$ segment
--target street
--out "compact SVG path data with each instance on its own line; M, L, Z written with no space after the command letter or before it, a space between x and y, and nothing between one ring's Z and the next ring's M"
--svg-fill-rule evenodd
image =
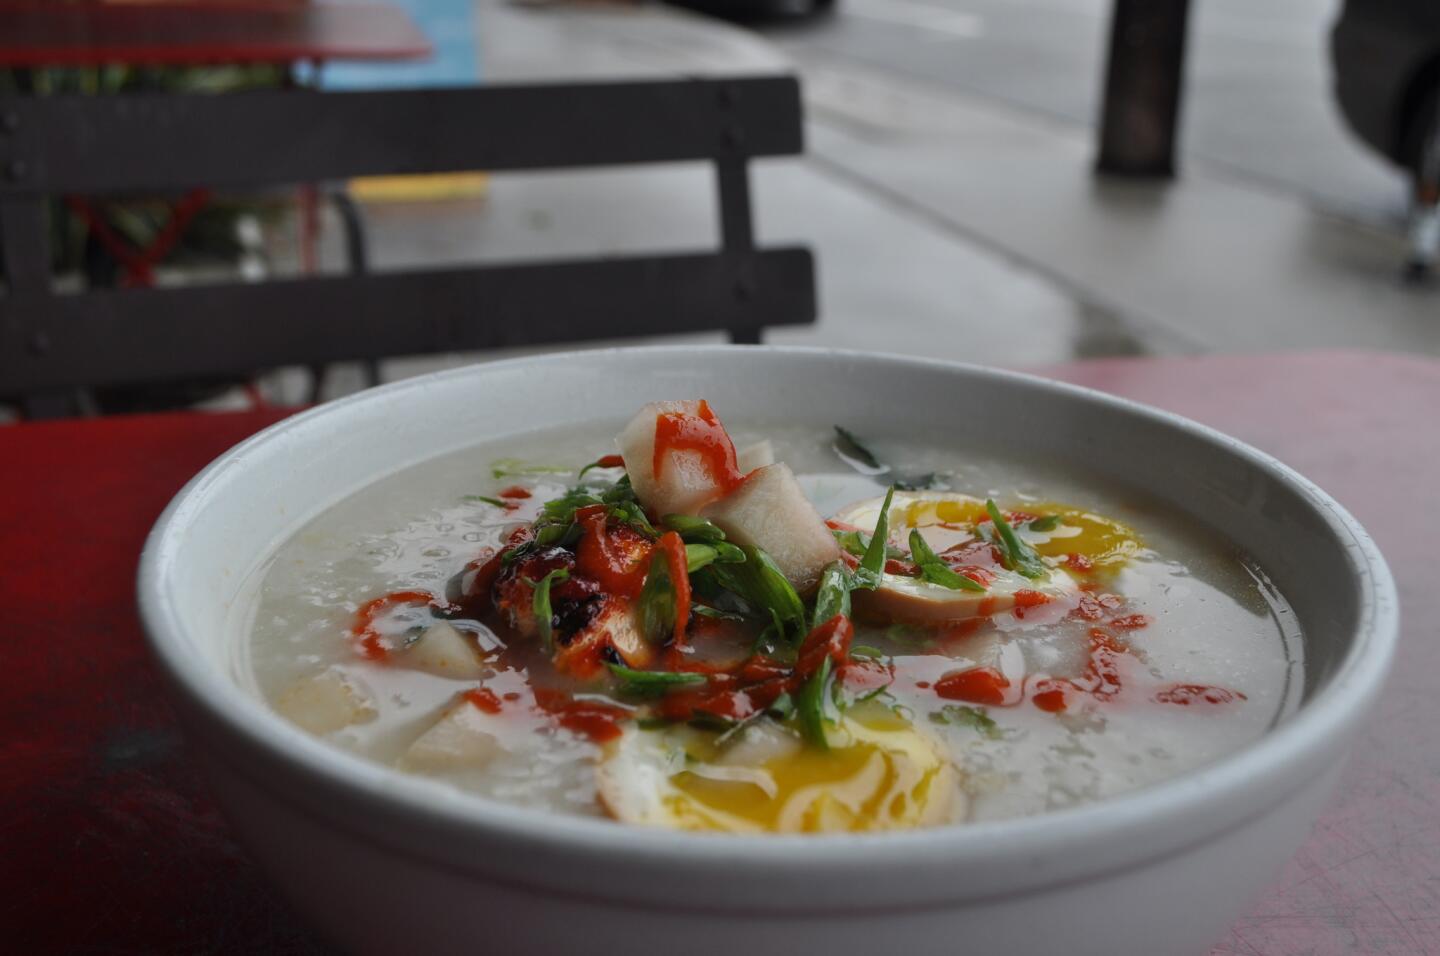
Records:
M1399 230L1405 212L1405 185L1401 174L1362 146L1347 131L1331 97L1328 31L1338 9L1338 0L1196 0L1192 3L1186 94L1182 112L1181 161L1259 186L1292 193L1325 211L1389 230ZM993 101L997 105L1070 126L1091 128L1098 115L1111 0L840 0L833 15L798 23L765 26L764 34L802 64L854 64Z

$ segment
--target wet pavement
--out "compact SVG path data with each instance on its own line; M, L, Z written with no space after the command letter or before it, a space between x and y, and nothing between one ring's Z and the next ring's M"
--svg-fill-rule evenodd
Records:
M1296 195L1328 212L1384 228L1397 229L1405 214L1405 183L1402 175L1348 133L1332 97L1328 34L1340 6L1338 0L1206 0L1192 4L1180 138L1182 163L1218 175ZM770 23L762 28L767 38L803 64L821 58L864 66L975 97L1033 118L1088 130L1098 117L1112 0L843 0L837 16L796 23Z
M490 82L797 71L803 80L808 118L808 152L803 158L757 162L753 171L756 230L762 243L803 242L816 250L821 318L815 327L774 332L767 341L899 352L1012 366L1104 355L1186 354L1344 346L1440 354L1440 291L1402 286L1397 279L1404 246L1380 213L1367 218L1338 214L1305 189L1285 187L1196 160L1173 185L1117 183L1092 176L1090 130L1073 117L1089 108L1077 80L1070 104L1046 111L1017 99L1060 89L1090 68L1080 52L1034 61L1030 86L1018 85L1007 99L917 73L931 52L918 38L877 64L835 46L869 16L871 29L917 29L874 20L875 9L914 11L917 0L845 0L834 19L765 36L658 6L531 5L475 0L480 72ZM377 268L715 246L718 234L710 174L699 164L638 169L495 175L483 200L370 204L366 212ZM944 16L958 42L972 28L999 34L1006 20L983 2L961 8L927 0L920 17ZM387 361L386 378L515 352ZM1065 18L1097 5L1089 0L1052 0L1017 5L1043 10L1058 43ZM299 399L302 379L290 374L271 390L278 399ZM338 230L330 227L323 261L339 268ZM359 376L342 371L332 378L332 393L358 387ZM1094 25L1070 31L1075 51L1093 39ZM1374 211L1376 192L1349 189ZM683 339L721 342L717 334Z

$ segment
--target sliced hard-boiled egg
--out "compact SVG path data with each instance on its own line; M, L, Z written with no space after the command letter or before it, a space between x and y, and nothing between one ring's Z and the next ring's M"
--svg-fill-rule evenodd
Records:
M1078 554L1094 567L1116 567L1133 557L1144 547L1136 532L1121 522L1086 510L1052 503L1039 503L1025 505L1025 511L1039 516L1056 516L1060 523L1045 531L1038 531L1023 523L1016 531L1043 556L1063 559Z
M957 772L939 744L886 707L861 705L844 714L828 734L828 751L804 744L792 729L764 717L730 737L679 725L658 730L631 729L609 746L597 771L598 794L606 811L623 822L691 831L809 833L891 830L938 825L962 819L966 810Z
M1072 576L1053 566L1041 577L1031 578L1004 567L994 558L995 552L975 528L987 515L985 501L950 492L895 492L889 514L889 540L892 545L908 552L910 531L918 530L932 550L941 555L956 555L961 574L967 566L977 569L970 576L984 586L983 590L956 589L905 574L883 573L881 586L873 590L858 590L851 596L856 611L861 617L921 625L957 621L1041 605L1067 607L1078 600L1079 588ZM885 499L879 497L856 503L837 514L835 521L864 529L875 528Z

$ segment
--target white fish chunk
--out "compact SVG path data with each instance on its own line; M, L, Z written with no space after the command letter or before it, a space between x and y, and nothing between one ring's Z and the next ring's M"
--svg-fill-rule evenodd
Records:
M641 504L657 516L672 514L694 515L707 503L724 493L704 459L698 452L682 449L669 450L663 457L658 475L655 470L654 456L657 418L662 415L676 413L698 416L701 404L699 400L651 402L643 407L617 437L617 443L632 485Z
M376 718L377 712L372 694L356 679L334 668L295 681L276 701L275 708L283 716L303 729L317 735L324 735L354 724L366 723Z
M447 621L439 621L431 626L415 641L393 656L393 660L399 665L445 677L463 680L478 680L484 676L485 669L477 649L466 636Z
M454 704L426 731L415 741L399 760L400 769L421 773L444 773L480 769L487 765L502 749L496 722L501 718L484 712L463 697Z
M702 514L722 529L730 540L739 545L757 547L767 552L794 587L803 594L814 589L825 566L840 557L840 551L832 533L804 493L790 468L782 462L757 469L732 494L707 506Z

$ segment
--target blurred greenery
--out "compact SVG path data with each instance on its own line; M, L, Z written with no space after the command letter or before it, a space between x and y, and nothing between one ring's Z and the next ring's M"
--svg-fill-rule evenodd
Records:
M189 66L118 66L0 70L0 92L41 97L55 95L123 95L147 92L172 92L218 94L285 87L292 82L287 65ZM279 213L279 205L255 200L212 200L195 217L163 262L170 264L233 262L242 250L236 232L236 220L243 215L270 216ZM56 272L82 271L92 285L113 285L119 267L88 234L87 226L57 198L50 207L52 267ZM92 209L135 248L146 249L170 218L170 204L175 197L130 197L103 199L91 198Z

